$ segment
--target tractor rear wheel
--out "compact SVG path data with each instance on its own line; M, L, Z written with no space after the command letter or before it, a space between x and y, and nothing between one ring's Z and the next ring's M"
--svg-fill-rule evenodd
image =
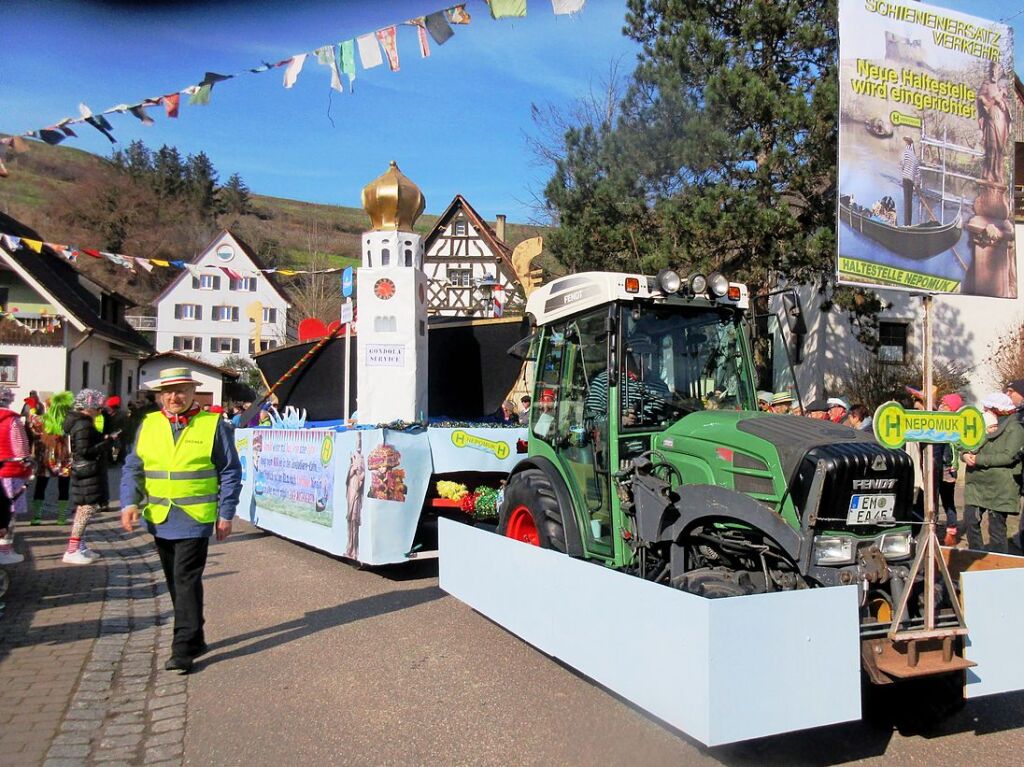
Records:
M499 514L498 533L542 548L553 549L564 553L566 549L565 533L555 491L546 475L538 469L526 469L510 478L504 493L504 498Z
M710 599L749 595L761 591L750 577L749 573L742 571L736 571L721 567L709 568L697 569L676 577L672 581L672 586L681 590Z

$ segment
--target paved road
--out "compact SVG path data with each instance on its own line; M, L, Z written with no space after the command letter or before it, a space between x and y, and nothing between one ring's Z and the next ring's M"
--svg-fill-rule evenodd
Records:
M242 534L212 548L209 568L207 630L214 651L190 679L184 762L191 765L359 764L586 765L802 765L865 764L1017 765L1024 742L1024 693L975 702L933 733L904 736L883 725L855 723L713 749L704 749L535 650L437 589L436 564L426 562L383 571L365 571L241 524ZM778 696L779 705L801 705L778 690L751 690L751 694Z
M236 536L212 547L207 583L209 655L187 679L161 671L169 640L169 603L147 535L122 536L113 514L93 526L92 537L105 559L86 568L63 565L59 559L68 528L22 526L17 547L29 556L10 570L15 580L0 627L0 764L72 767L117 763L135 765L421 765L766 765L910 764L992 766L1019 764L1024 740L1024 693L975 702L933 733L902 735L887 726L855 723L713 749L703 748L536 651L439 590L433 561L371 573L239 523ZM751 690L751 694L777 696L780 705L798 705L780 690Z

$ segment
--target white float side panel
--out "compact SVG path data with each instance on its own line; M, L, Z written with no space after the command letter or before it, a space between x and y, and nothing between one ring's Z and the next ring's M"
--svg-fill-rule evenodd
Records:
M845 586L713 600L711 609L708 665L710 669L709 706L710 746L801 729L861 719L861 673L857 586Z
M715 601L707 600L595 565L442 519L439 528L440 587L544 652L551 655L703 743L711 745L860 718L859 644L855 587L803 591Z
M967 671L966 697L971 698L1024 689L1024 665L1021 661L1021 639L1024 635L1024 611L1019 603L1024 592L1024 569L1000 569L962 573L961 580L965 620L969 629L964 656L978 664Z

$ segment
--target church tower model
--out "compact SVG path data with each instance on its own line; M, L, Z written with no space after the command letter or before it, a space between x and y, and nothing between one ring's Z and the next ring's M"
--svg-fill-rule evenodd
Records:
M359 424L380 424L395 421L426 423L427 417L427 278L423 270L423 245L421 236L413 232L414 223L424 210L425 200L419 188L400 172L393 160L387 172L362 190L362 204L371 221L371 230L362 235L362 265L357 272L357 318L358 348L357 411Z

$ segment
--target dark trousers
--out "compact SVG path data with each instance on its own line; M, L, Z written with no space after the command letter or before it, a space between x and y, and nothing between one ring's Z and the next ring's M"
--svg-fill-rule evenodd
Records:
M939 482L939 500L941 508L945 511L946 521L947 528L957 528L957 512L954 495L955 493L955 482ZM935 521L938 522L938 516Z
M1008 544L1006 535L1007 527L1007 513L970 505L964 505L964 521L967 531L967 536L969 547L975 550L985 550L1002 553L1008 553ZM987 512L988 516L989 536L989 545L986 549L983 543L981 528L981 515Z
M913 203L914 181L910 179L903 179L902 183L903 189L904 211L904 219L902 223L903 226L910 226L912 223Z
M33 495L33 499L37 501L44 500L46 489L48 485L50 476L41 475L36 477ZM67 501L69 497L70 477L58 476L58 501Z
M174 622L172 656L176 659L193 658L204 643L203 593L202 576L207 560L209 541L208 537L172 540L156 537L155 542L174 609Z

